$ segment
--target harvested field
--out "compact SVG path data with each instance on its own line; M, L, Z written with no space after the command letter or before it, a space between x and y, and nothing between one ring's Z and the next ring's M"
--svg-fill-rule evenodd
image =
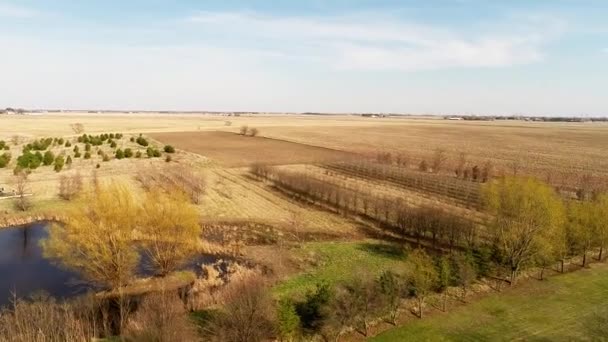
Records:
M492 122L459 122L439 120L405 120L387 125L388 121L376 120L374 124L368 121L368 126L357 125L336 127L332 129L325 127L297 127L291 126L262 128L264 136L371 155L381 151L404 154L413 168L423 159L430 161L435 150L444 149L448 158L445 165L455 165L461 152L465 152L470 165L481 165L490 160L500 172L511 173L515 167L521 172L537 174L542 177L563 178L558 181L568 184L576 182L581 173L590 173L608 180L608 161L605 157L608 144L608 125L601 123L539 123L498 121Z
M352 154L345 152L319 147L261 137L249 137L227 132L176 132L172 133L165 133L151 134L151 137L163 143L172 145L180 149L199 154L219 162L221 165L230 167L247 166L256 162L273 165L294 164L325 162L341 160L352 158Z

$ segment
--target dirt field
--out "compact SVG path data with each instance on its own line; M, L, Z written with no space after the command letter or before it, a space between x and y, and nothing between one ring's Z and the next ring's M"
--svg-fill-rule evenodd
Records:
M250 137L228 132L176 132L174 133L159 133L149 135L154 139L187 151L199 154L219 162L222 166L233 167L248 166L255 162L259 162L272 165L316 163L341 160L354 157L349 153L318 147L261 137Z

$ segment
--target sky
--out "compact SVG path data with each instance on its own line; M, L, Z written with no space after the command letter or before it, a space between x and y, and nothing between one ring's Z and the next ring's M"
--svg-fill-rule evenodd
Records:
M221 0L87 0L0 0L0 107L88 109L307 112L378 112L382 113L503 115L520 114L562 116L569 115L608 116L608 0L336 0Z

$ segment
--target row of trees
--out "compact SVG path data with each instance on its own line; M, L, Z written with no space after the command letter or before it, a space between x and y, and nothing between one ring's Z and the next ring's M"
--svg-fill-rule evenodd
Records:
M245 125L241 127L239 133L244 136L249 136L254 137L258 135L259 133L259 129L252 127L251 128Z
M325 167L331 170L367 179L376 180L387 181L404 188L425 193L447 197L467 207L478 207L482 204L479 192L480 184L438 174L423 173L408 169L392 165L377 163L367 160L354 161L335 163L325 165Z
M494 172L492 163L488 161L481 166L477 165L471 165L468 160L466 153L462 152L456 161L451 163L454 168L453 170L456 178L478 182L487 182L493 178ZM436 149L429 161L422 159L416 167L419 171L437 173L441 173L445 171L449 171L448 159L447 152L443 149ZM392 165L404 168L410 167L410 158L406 155L402 153L378 152L374 158L376 163L386 165ZM373 158L370 158L370 163Z
M507 268L510 282L515 283L517 275L525 267L539 267L542 272L553 265L560 264L562 272L565 260L576 255L582 256L582 266L586 266L588 252L599 249L598 260L603 257L604 248L608 242L608 222L605 218L608 212L608 193L587 201L565 200L550 186L537 179L521 177L505 177L492 181L482 188L483 207L489 219L480 227L468 220L435 207L409 207L397 198L379 197L359 190L347 189L334 182L318 179L308 174L279 170L256 164L250 168L252 173L261 179L269 180L278 188L299 198L330 206L345 214L363 215L406 237L415 237L420 245L420 239L431 240L434 247L441 243L448 244L450 250L457 248L473 251L482 249L489 251L491 261L500 269Z
M477 227L470 220L448 212L436 206L427 206L413 207L398 198L381 196L359 189L348 189L335 182L319 179L305 173L291 172L256 164L250 168L251 173L259 179L271 181L279 189L285 191L299 199L330 206L340 213L347 215L360 215L377 222L406 238L414 238L419 245L422 239L429 240L434 248L439 248L443 243L451 250L460 246L474 246L478 236Z

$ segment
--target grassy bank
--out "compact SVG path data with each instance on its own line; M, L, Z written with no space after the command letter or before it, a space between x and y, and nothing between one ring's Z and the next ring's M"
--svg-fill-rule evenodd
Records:
M440 314L390 330L372 339L376 341L482 341L544 340L550 341L602 340L601 336L591 337L591 330L598 325L597 319L601 314L605 318L608 313L608 265L602 264L592 268L550 278L545 281L530 281L519 286L456 309L446 314Z
M303 294L307 291L315 288L316 284L323 282L333 285L343 281L351 280L364 274L376 275L387 269L396 270L404 267L405 255L403 249L399 246L385 243L374 240L355 242L324 242L308 243L304 245L296 252L303 262L307 262L312 265L304 272L296 275L278 284L274 289L274 294L281 297Z

